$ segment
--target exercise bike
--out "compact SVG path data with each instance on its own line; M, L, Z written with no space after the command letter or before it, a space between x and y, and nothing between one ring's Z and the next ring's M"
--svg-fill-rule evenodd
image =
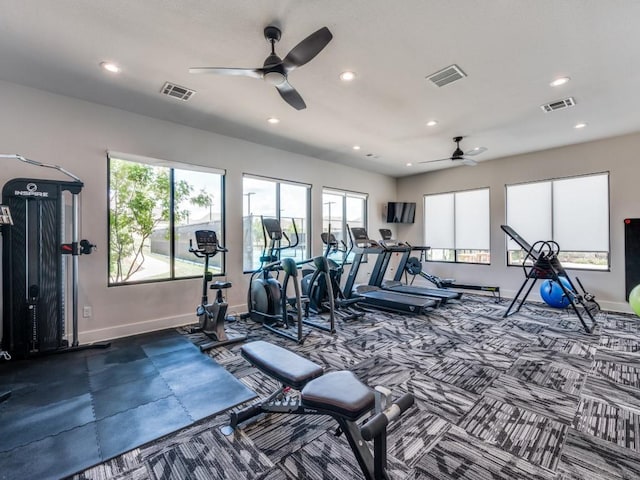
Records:
M218 244L216 232L211 230L199 230L195 232L197 248L193 248L192 240L190 239L189 252L200 258L204 258L204 270L202 282L202 293L201 304L197 307L196 314L200 325L190 333L200 332L212 340L199 346L202 352L217 347L245 341L248 336L228 336L225 331L225 323L228 304L224 299L222 291L231 287L233 283L226 281L217 281L212 283L209 288L216 291L216 298L214 303L208 303L207 287L213 276L209 269L209 261L220 252L225 253L229 250Z
M291 241L285 232L281 228L279 220L275 218L265 218L261 216L265 248L260 258L261 266L251 274L247 300L248 312L241 318L250 318L272 332L301 344L304 342L305 336L303 332L303 304L307 299L303 300L298 279L298 266L293 258L287 258L280 260L280 254L283 250L296 247L300 243L295 221L293 223L293 229L295 237L295 243ZM287 291L290 281L294 287L295 296L290 299L287 295ZM281 271L285 272L282 285L273 274ZM281 243L283 239L288 243L284 247Z

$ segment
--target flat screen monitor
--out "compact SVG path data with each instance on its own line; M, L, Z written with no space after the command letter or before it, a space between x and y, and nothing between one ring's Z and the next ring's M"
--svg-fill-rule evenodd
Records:
M389 202L387 206L387 217L386 219L387 223L414 223L415 220L416 202Z

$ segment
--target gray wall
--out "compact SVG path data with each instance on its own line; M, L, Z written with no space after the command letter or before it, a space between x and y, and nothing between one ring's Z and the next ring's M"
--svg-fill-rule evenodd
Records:
M429 265L429 270L440 276L456 278L460 283L480 283L500 286L506 296L514 295L523 280L522 268L506 266L505 237L499 227L505 220L505 185L516 183L608 171L610 175L610 234L611 270L607 272L569 271L581 279L588 291L595 294L603 308L621 311L631 311L624 299L625 288L624 255L624 219L629 217L640 218L640 190L637 185L640 174L640 163L637 159L640 143L640 133L618 137L486 162L474 167L463 166L427 174L399 179L397 183L398 201L417 201L416 224L409 226L401 226L397 235L417 244L423 243L423 195L484 187L490 187L491 214L491 265L455 265L435 263ZM541 239L528 239L532 242Z
M453 277L462 283L481 283L500 286L506 296L513 295L522 280L522 269L506 266L504 237L499 228L504 219L504 184L606 171L610 171L611 201L611 272L582 272L578 275L606 309L631 311L624 300L624 251L623 218L640 216L640 196L637 185L640 167L635 157L640 148L640 134L636 134L482 163L475 167L460 167L396 180L392 178L278 150L188 127L0 81L0 153L18 153L42 162L62 165L83 179L86 185L81 198L81 238L88 238L99 246L94 254L80 258L80 312L85 304L93 308L92 318L80 318L80 341L85 342L118 337L193 322L195 305L199 302L200 283L198 279L107 288L107 149L156 158L226 169L226 213L227 279L235 284L229 292L230 310L244 311L248 276L242 274L242 174L246 173L299 181L312 184L312 219L313 253L322 252L321 239L322 186L369 193L369 230L373 238L379 228L392 226L398 236L416 244L423 243L422 194L491 187L491 248L492 262L491 266L431 264L429 270L443 277ZM412 225L389 225L383 222L383 208L387 201L417 201L416 223ZM0 184L14 177L62 178L53 171L5 160L0 171ZM362 279L372 266L371 262L361 272Z
M93 317L80 319L80 341L84 342L118 337L195 321L195 307L200 299L200 279L107 288L107 171L106 150L122 152L175 161L226 169L226 232L225 245L230 251L227 257L227 279L234 283L228 298L231 311L244 311L248 277L242 274L242 174L246 173L299 181L312 184L312 216L313 252L322 252L320 237L323 186L369 193L369 214L371 229L382 227L382 206L396 197L396 181L392 178L290 153L184 126L0 81L0 153L18 153L38 161L61 165L81 178L86 183L81 200L81 238L88 238L98 245L98 251L80 258L80 312L85 304L92 307ZM52 170L30 166L20 162L4 160L0 173L0 185L14 177L63 178Z

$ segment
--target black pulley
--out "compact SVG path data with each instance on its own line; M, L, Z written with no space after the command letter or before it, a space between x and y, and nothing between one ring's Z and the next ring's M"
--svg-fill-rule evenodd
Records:
M410 257L407 261L405 267L406 271L410 274L415 276L420 274L422 270L422 264L420 260L416 257Z

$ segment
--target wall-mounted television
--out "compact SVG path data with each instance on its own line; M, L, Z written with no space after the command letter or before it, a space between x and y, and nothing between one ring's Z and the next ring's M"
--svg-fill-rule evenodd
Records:
M389 202L387 205L387 217L386 219L387 223L414 223L415 220L416 202Z

